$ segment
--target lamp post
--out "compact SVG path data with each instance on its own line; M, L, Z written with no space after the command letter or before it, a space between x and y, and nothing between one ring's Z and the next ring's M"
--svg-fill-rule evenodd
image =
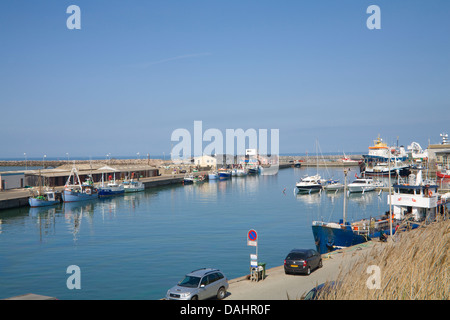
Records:
M28 154L24 153L25 161L26 171L27 169L27 155Z
M45 158L48 156L44 155L43 158L43 169L45 169Z

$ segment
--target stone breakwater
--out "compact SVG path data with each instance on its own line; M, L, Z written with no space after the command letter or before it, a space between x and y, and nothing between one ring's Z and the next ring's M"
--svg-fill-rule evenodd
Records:
M75 160L75 164L98 164L121 165L141 165L160 166L172 164L172 160L152 159L113 159L87 160ZM5 160L0 162L0 166L23 167L42 167L43 165L47 168L52 168L67 165L72 165L74 160L26 160ZM312 154L308 156L280 156L279 159L280 164L288 164L294 161L300 161L308 163L316 163L317 157ZM327 155L325 156L319 156L319 163L325 162L327 163L334 162L338 162L342 159L343 155ZM351 155L350 158L357 160L362 159L362 155Z
M170 161L166 161L159 159L139 159L103 159L99 160L75 160L75 164L98 164L121 165L143 165L158 166L170 163ZM42 167L44 164L46 168L57 167L70 164L70 167L73 163L73 160L68 161L66 160L44 160L46 161L38 160L19 160L21 161L13 160L9 160L5 161L0 161L0 166L23 167L27 166L30 167Z

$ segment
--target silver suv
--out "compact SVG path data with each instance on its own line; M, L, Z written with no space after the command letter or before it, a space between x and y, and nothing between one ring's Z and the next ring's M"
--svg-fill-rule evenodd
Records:
M218 299L223 299L226 295L229 285L226 276L219 269L206 268L195 270L186 275L184 279L175 286L168 290L166 296L166 300L198 300L210 298L215 296Z

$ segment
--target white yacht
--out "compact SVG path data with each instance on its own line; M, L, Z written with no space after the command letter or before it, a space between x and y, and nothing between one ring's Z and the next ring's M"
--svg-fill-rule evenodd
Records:
M348 188L349 192L361 192L363 193L367 191L374 191L378 185L372 178L358 178L348 185Z
M336 180L331 179L327 181L325 186L324 187L325 190L328 191L338 191L344 189L344 184L341 183L337 180Z
M312 176L308 176L304 178L303 178L296 184L297 192L300 193L309 193L318 192L323 189L322 188L321 177L320 175L316 175Z

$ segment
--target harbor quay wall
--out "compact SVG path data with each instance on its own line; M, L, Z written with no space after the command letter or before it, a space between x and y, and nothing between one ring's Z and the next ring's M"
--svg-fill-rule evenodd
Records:
M0 201L0 210L2 210L20 207L27 206L29 205L28 200L29 196L24 196L26 197L19 197L1 200Z

